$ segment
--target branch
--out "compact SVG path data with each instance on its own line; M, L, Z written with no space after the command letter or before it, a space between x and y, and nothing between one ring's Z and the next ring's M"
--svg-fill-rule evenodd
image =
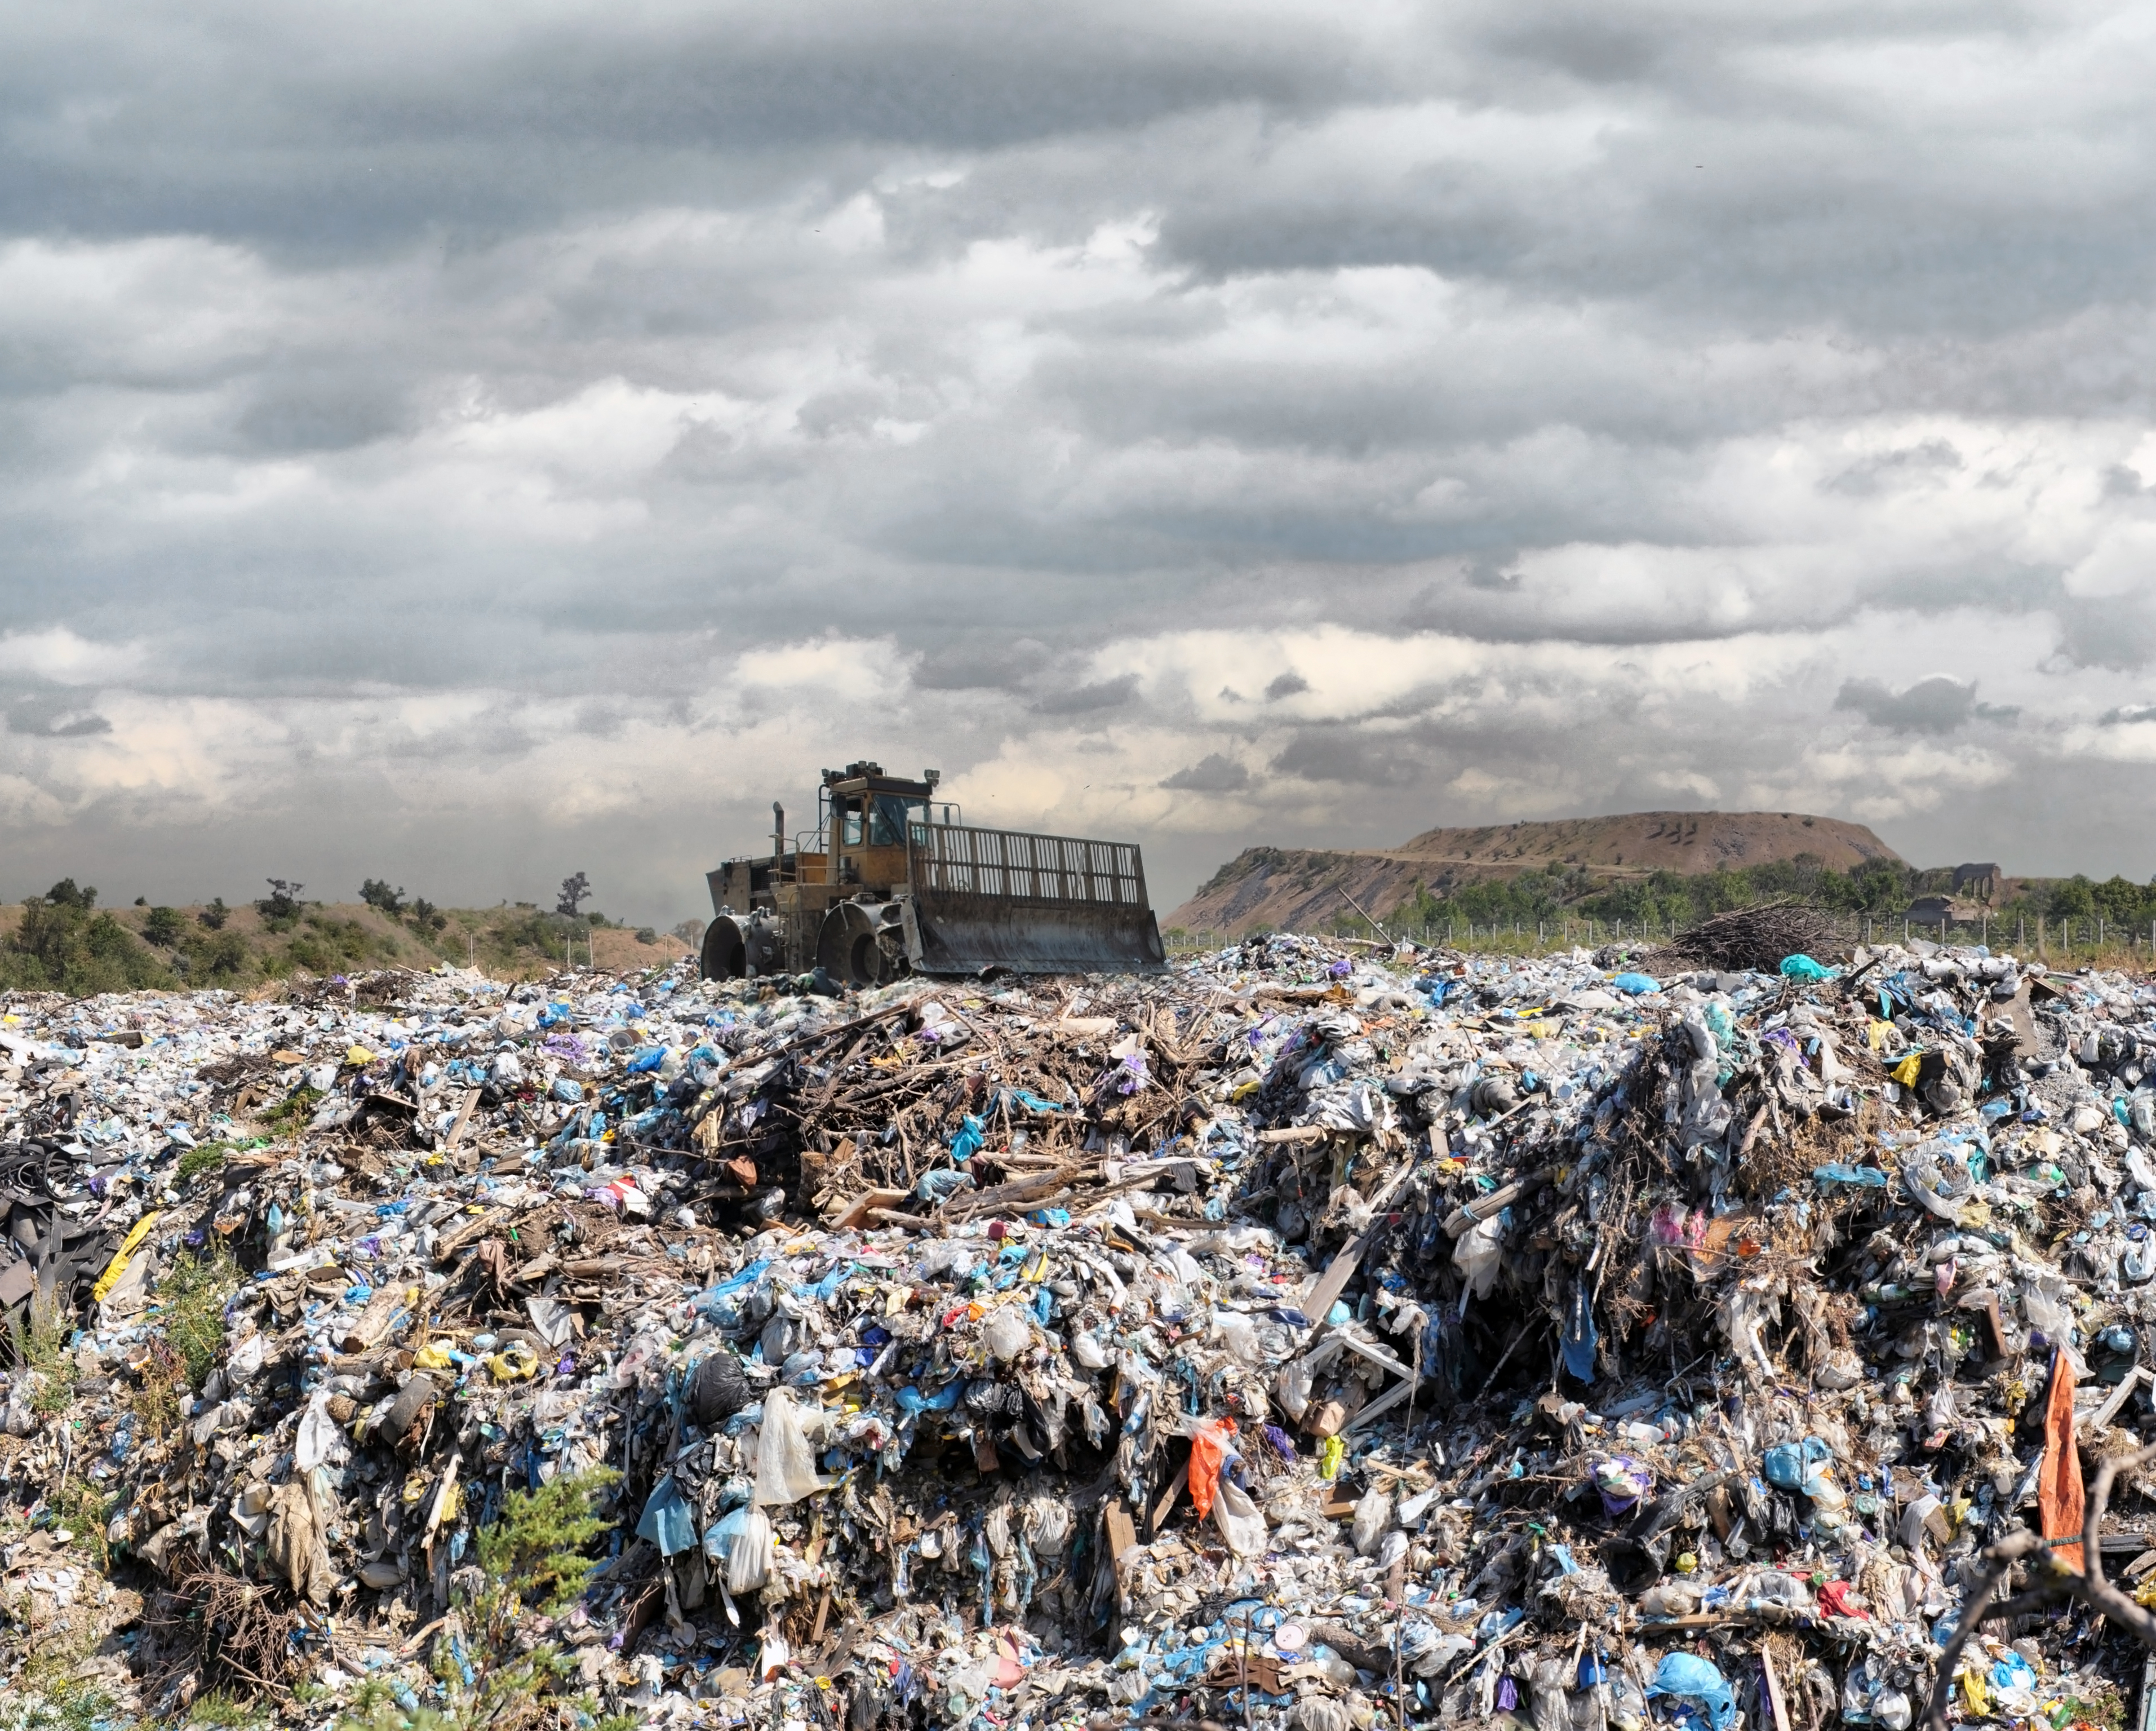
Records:
M2046 1549L2041 1534L2025 1528L2009 1533L1979 1554L1983 1569L1973 1588L1963 1617L1941 1653L1925 1715L1926 1731L1947 1731L1946 1711L1960 1655L1981 1625L1994 1616L2010 1613L2018 1615L2048 1604L2061 1590L2051 1584L2024 1594L1995 1610L1989 1608L1993 1595L2015 1563Z
M2146 1646L2156 1651L2156 1616L2109 1583L2102 1571L2100 1531L2114 1478L2120 1472L2133 1472L2156 1457L2156 1446L2148 1446L2128 1456L2112 1456L2101 1460L2087 1497L2082 1543L2084 1569L2075 1595L2092 1610L2125 1627Z
M2121 1625L2150 1650L2156 1651L2156 1616L2109 1583L2102 1570L2101 1531L2115 1477L2156 1461L2156 1446L2101 1460L2087 1495L2082 1544L2084 1570L2078 1574L2062 1569L2043 1536L2025 1528L2010 1533L1981 1553L1982 1569L1960 1622L1942 1651L1924 1719L1925 1731L1947 1731L1946 1712L1960 1656L1982 1623L2042 1609L2061 1598L2068 1598ZM2015 1597L1992 1608L1991 1597L2015 1564L2026 1559L2038 1559L2048 1578Z

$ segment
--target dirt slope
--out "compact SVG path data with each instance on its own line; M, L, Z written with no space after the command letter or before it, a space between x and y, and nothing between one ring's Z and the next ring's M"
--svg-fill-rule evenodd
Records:
M1391 849L1347 852L1260 847L1245 850L1162 922L1163 927L1233 934L1261 925L1285 930L1310 930L1359 908L1381 919L1419 884L1438 895L1461 884L1553 866L1588 868L1600 876L1627 877L1666 869L1691 876L1811 854L1827 867L1845 871L1871 859L1899 858L1866 826L1799 813L1736 813L1665 811L1467 829L1433 829Z

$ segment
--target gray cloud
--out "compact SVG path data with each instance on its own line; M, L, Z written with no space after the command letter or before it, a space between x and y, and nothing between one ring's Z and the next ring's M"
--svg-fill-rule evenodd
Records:
M1091 716L1128 706L1137 697L1139 682L1136 675L1125 674L1113 679L1081 685L1044 695L1035 700L1033 707L1040 714L1050 716Z
M159 16L33 0L0 20L1 824L44 875L194 873L226 893L264 874L427 880L433 899L537 893L578 866L661 924L693 910L701 862L760 835L772 797L800 802L822 761L938 762L978 818L1127 830L1192 881L1242 840L1382 842L1425 824L1630 804L1811 804L1879 823L1907 851L2126 845L2110 820L2000 790L2091 786L2156 794L2128 727L2156 659L2151 517L2156 125L2104 17L2046 4L1827 13L1793 3L1230 12L1178 5L1024 13L963 0L889 13L736 3L616 14L580 0L454 24L223 1ZM1189 830L1221 805L1177 793L1235 794L1249 835ZM1910 678L1906 645L1982 679Z
M1158 785L1166 789L1204 793L1240 793L1250 788L1252 779L1246 766L1219 752L1209 753L1204 758L1163 778Z
M1835 701L1835 709L1858 712L1873 725L1902 733L1949 733L1967 722L1974 710L1974 686L1943 675L1932 675L1897 692L1878 679L1854 679L1845 681Z
M59 696L27 699L11 706L7 714L7 731L15 734L48 738L78 738L111 732L111 723L106 717Z

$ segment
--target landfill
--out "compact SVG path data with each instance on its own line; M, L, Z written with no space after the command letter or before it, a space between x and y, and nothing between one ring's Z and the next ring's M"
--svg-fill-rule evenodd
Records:
M1985 1547L2027 1530L2020 1585L2094 1565L2138 1605L2156 1605L2156 1531L2138 1450L2156 1424L2156 984L1925 943L1707 973L1676 948L1507 958L1274 935L1135 977L914 981L845 993L819 976L704 982L690 968L508 986L457 968L295 983L275 993L0 998L0 1292L11 1343L0 1402L0 1648L18 1692L85 1687L157 1721L213 1697L311 1725L1280 1726L1309 1731L1502 1721L1536 1731L1910 1727L1934 1697L1950 1721L2118 1728L2138 1711L2147 1648L2072 1599L1956 1629L1990 1582Z

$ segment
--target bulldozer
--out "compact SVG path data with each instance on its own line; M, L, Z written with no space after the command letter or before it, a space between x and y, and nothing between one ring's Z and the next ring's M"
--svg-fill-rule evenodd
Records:
M957 804L937 799L940 773L930 769L916 780L890 774L873 761L822 771L815 824L788 840L783 803L775 802L769 853L734 859L706 874L716 917L705 932L700 963L704 978L733 979L821 971L839 986L873 986L909 975L1160 971L1166 958L1136 845L966 825Z

